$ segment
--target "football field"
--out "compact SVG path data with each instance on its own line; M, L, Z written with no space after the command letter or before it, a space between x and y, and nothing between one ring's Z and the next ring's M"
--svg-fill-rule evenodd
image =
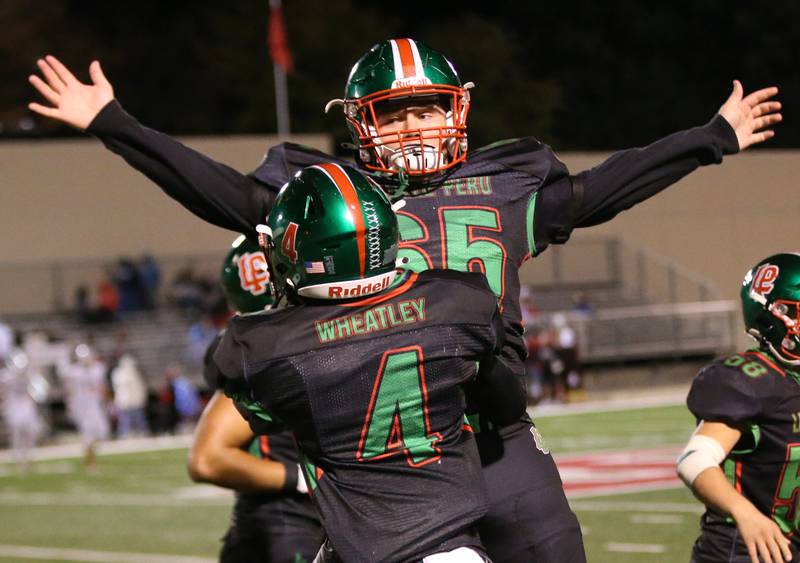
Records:
M220 538L226 529L232 498L226 490L192 484L185 473L186 446L167 447L159 450L101 455L97 473L85 474L78 459L56 457L36 462L32 474L17 476L7 461L0 465L0 561L78 561L196 563L215 561ZM672 467L675 453L690 434L694 422L683 406L660 406L625 410L601 409L537 417L537 423L560 466L571 501L582 523L589 562L685 562L696 534L701 507L675 479Z

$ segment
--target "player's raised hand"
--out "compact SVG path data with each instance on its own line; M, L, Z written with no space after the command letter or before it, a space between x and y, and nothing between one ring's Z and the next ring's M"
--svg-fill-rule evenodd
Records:
M735 131L741 151L754 144L760 143L774 136L774 131L768 127L782 121L782 115L778 112L781 108L780 102L771 100L778 92L778 87L769 87L755 91L745 97L741 81L734 80L732 93L719 110L719 114L723 116Z
M114 99L113 88L103 73L99 61L93 61L89 68L92 84L85 84L79 81L66 66L53 56L49 55L36 61L44 80L37 75L29 75L29 81L52 106L48 106L33 102L28 105L29 109L41 115L60 121L84 131L104 106Z
M745 511L734 516L735 520L743 541L747 547L752 563L766 562L771 563L778 563L791 560L790 542L783 534L775 522L750 505Z

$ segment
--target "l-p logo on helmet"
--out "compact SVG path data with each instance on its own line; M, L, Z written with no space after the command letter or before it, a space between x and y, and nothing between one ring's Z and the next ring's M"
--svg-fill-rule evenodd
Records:
M266 261L263 252L258 252L254 253L246 253L240 256L237 261L238 270L241 287L253 295L262 295L267 291L269 279Z
M777 266L770 264L764 264L759 267L754 276L750 290L762 295L767 295L774 289L774 285L779 275L779 269Z
M297 261L297 252L295 247L296 241L296 236L298 228L298 223L290 222L287 227L281 242L281 252L290 259L293 263Z

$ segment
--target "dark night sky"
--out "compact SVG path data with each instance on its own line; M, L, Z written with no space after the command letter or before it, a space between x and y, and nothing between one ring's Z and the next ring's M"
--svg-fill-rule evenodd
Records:
M361 1L283 0L296 71L289 78L293 131L330 133L342 140L347 136L341 119L321 113L326 100L340 96L351 64L376 41L394 36L413 36L453 59L462 79L476 82L469 130L473 146L508 136L534 135L561 149L615 149L649 142L672 131L706 122L728 95L732 78L740 78L748 90L772 84L780 86L785 119L767 148L800 147L800 129L795 125L793 100L800 104L800 78L797 71L800 35L791 29L800 19L800 1L780 0L765 4L703 0L675 0L665 3L568 1L555 3L500 1L468 3L406 1L401 14L396 4ZM37 97L25 79L37 57L48 52L59 56L85 79L90 59L100 58L122 104L145 124L172 134L270 133L275 130L272 72L266 49L267 0L139 2L87 0L58 1L4 0L0 9L0 76L4 86L0 94L1 138L73 134L64 128L34 117L32 130L26 103Z

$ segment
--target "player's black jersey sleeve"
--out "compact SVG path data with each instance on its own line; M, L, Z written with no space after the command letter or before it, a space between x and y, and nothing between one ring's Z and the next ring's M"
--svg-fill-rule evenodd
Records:
M740 369L719 363L712 363L701 370L694 379L687 400L687 406L696 418L708 421L723 422L735 427L754 421L762 416L762 398L756 381Z
M126 112L117 101L113 101L104 107L87 128L87 132L98 138L108 149L124 158L130 165L144 174L163 189L167 194L200 218L220 227L243 233L252 233L257 223L262 223L276 196L278 185L262 185L252 177L245 175L190 148L162 133L145 127Z
M209 388L213 390L221 389L224 384L223 376L213 359L214 354L225 332L222 331L216 335L207 348L203 360L203 377L204 381Z
M736 153L739 149L734 131L722 116L717 115L709 124L675 133L657 141L646 147L619 151L597 166L573 176L563 178L541 190L537 203L536 226L537 241L565 242L564 229L589 227L608 221L621 212L651 197L701 166L721 162L723 155Z

